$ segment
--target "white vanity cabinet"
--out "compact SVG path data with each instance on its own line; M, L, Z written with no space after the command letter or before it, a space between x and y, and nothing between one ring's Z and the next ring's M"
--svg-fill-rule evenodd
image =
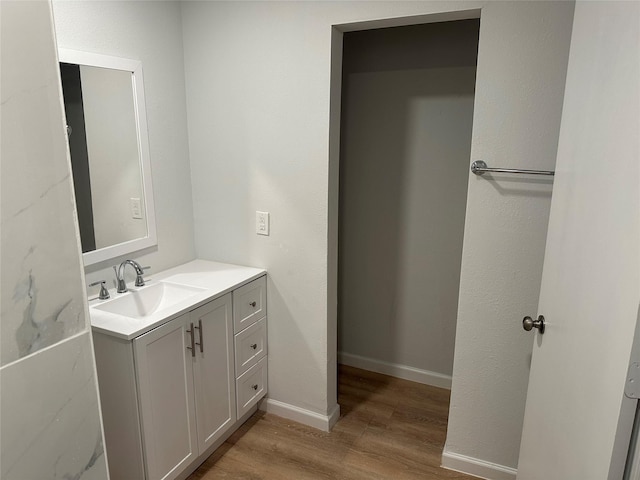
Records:
M134 339L134 349L147 479L173 479L219 438L232 426L236 419L235 384L233 372L233 333L231 307L231 294L227 294Z
M159 314L144 327L140 320L111 318L98 309L92 319L94 344L109 470L111 479L161 480L184 479L256 411L258 402L267 392L267 327L266 276L263 270L198 260L156 276L156 281L179 281L203 290L179 310L167 311L166 321L158 320ZM101 306L100 302L95 302L91 314Z

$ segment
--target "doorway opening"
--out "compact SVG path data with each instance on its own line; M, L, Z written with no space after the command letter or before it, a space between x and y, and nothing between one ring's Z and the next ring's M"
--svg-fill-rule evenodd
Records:
M337 345L340 382L339 402L345 414L359 406L344 403L349 396L343 377L375 378L370 387L392 385L362 371L376 372L444 389L451 386L470 155L479 28L479 18L347 32L342 39L342 60L339 165L337 285ZM435 396L441 399L439 408L448 411L448 394Z

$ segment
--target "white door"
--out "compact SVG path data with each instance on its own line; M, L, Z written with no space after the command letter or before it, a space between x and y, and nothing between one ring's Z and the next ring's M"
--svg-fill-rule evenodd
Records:
M233 358L233 327L231 294L227 294L191 312L189 321L195 327L197 344L194 364L194 379L198 440L200 454L221 437L236 420L235 381Z
M194 399L193 394L193 376L192 353L186 348L191 346L191 337L187 331L189 314L177 318L135 339L134 345L140 408L147 475L147 480L169 480L175 478L190 463L198 456Z
M517 478L524 480L621 479L635 401L626 400L623 393L637 316L640 287L640 4L636 2L578 2L575 11L552 203L538 314L546 318L546 332L542 335L534 330L534 346Z

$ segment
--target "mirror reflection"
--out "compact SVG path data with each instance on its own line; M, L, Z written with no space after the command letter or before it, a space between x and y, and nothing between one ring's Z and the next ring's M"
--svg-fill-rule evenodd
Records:
M60 68L77 209L82 248L85 265L90 265L154 245L156 237L153 210L142 78L141 66L137 61L60 49Z
M144 200L138 148L135 108L130 72L77 64L61 63L61 74L77 206L83 253L147 236L147 228L144 212Z

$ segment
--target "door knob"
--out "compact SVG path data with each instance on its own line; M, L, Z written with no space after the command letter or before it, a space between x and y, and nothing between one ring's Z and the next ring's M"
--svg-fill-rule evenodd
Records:
M534 328L538 329L540 334L544 334L545 328L545 321L543 315L539 315L537 320L533 320L530 316L525 316L522 321L523 329L526 331L530 331Z

